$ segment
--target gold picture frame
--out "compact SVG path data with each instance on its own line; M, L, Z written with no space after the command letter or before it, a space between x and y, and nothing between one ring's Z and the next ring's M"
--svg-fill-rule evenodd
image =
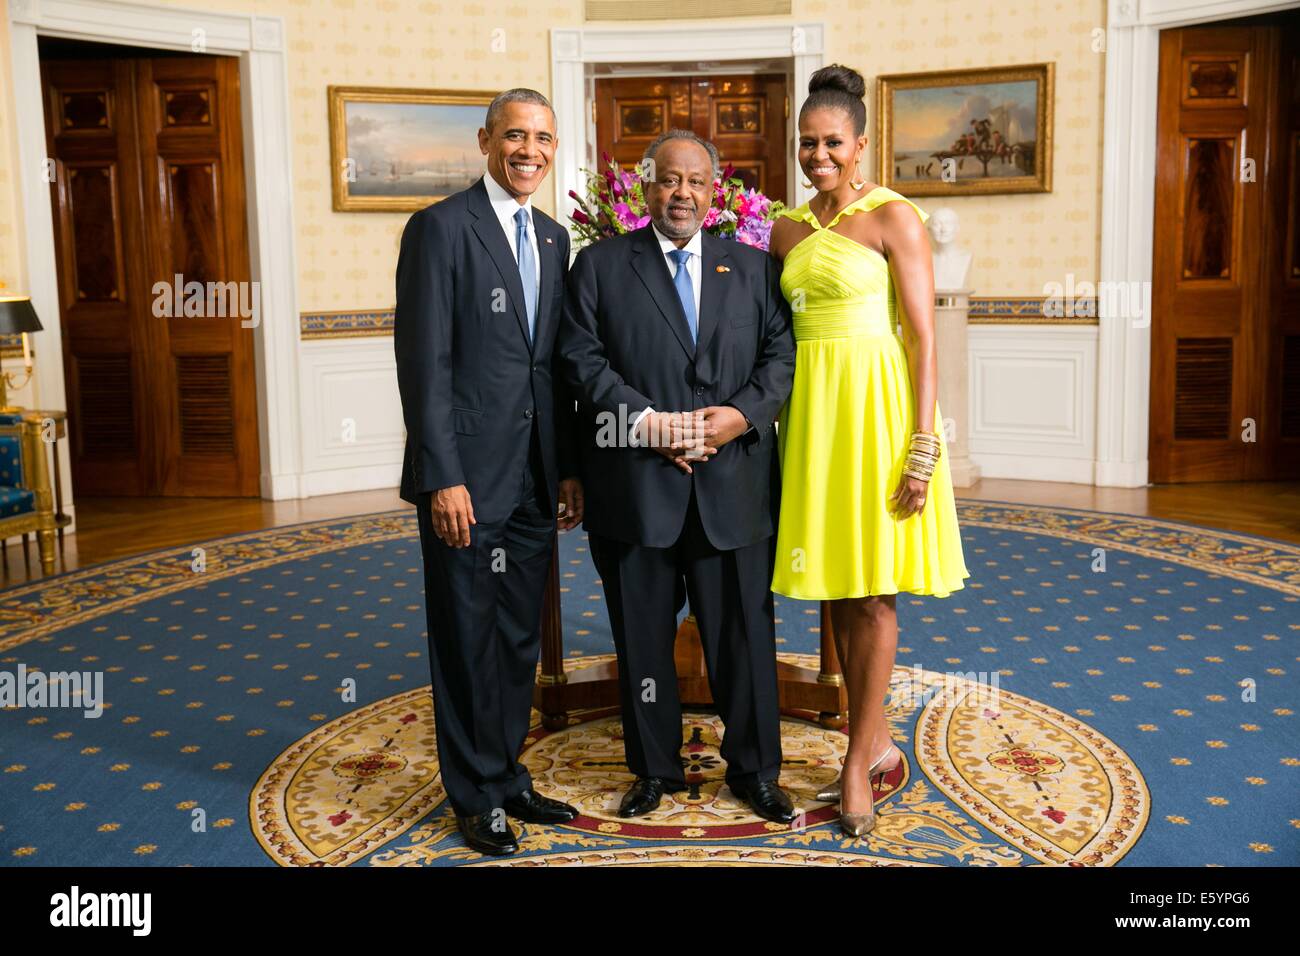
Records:
M949 196L1052 191L1054 100L1054 62L999 67L878 76L876 139L879 183L910 196ZM909 112L901 131L907 142L901 147L896 145L901 109ZM1033 140L1026 138L1029 126L1033 129Z
M486 108L496 94L491 92L349 86L328 86L332 202L334 211L415 212L465 188L484 173L477 141L477 129L483 125Z

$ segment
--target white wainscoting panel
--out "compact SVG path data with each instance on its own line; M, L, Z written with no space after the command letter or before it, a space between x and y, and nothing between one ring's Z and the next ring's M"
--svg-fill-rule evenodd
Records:
M301 342L302 422L304 475L302 483L304 496L310 496L399 486L404 442L404 431L393 349L393 340L389 335L356 338L308 340ZM353 423L351 441L344 432L348 419Z
M1095 441L1097 327L1092 325L1069 326L981 325L969 327L970 395L969 456L979 466L983 477L1092 483Z

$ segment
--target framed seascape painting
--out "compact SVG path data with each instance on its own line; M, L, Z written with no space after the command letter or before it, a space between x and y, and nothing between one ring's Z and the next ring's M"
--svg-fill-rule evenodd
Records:
M333 208L337 211L413 212L470 186L485 171L476 136L494 93L332 86L328 87Z
M910 196L1043 192L1051 191L1054 63L1041 63L1007 67L881 76L877 81L877 147L880 183Z

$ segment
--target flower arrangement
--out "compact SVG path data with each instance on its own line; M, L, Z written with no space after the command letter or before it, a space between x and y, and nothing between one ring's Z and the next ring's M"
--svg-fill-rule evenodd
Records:
M622 170L609 154L602 153L605 170L599 173L584 169L588 179L585 197L570 189L569 196L578 203L571 213L572 231L579 246L642 228L650 222L641 177L636 170ZM713 186L713 200L702 225L703 230L720 237L730 238L761 249L767 250L773 220L785 206L754 189L745 189L742 180L734 175L736 169L729 163Z

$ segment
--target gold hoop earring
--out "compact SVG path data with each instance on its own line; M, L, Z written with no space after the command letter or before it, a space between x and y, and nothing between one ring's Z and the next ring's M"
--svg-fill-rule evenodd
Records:
M807 189L812 188L813 184L809 181L802 181L803 188Z
M850 183L851 187L856 191L861 191L866 185L866 180L855 181L851 180ZM855 170L860 178L861 175L860 165L855 167Z

